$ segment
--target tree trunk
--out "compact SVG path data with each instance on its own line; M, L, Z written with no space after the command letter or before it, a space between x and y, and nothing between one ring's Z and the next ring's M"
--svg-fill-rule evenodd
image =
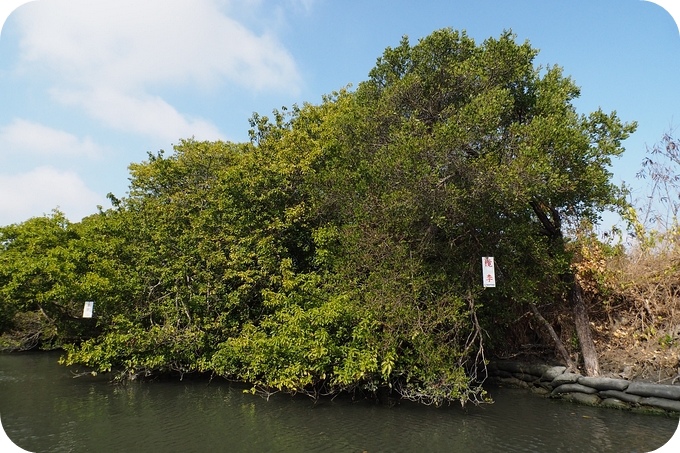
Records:
M563 281L569 285L569 297L572 307L575 326L584 361L585 372L587 376L599 376L599 366L597 354L593 340L586 306L583 300L583 291L573 272L562 275ZM548 237L552 239L555 250L564 250L565 244L561 228L561 221L560 214L556 208L549 206L537 199L533 199L530 204L545 230Z
M540 313L538 309L534 303L528 303L534 315L545 328L553 341L554 341L555 345L565 364L569 371L574 372L578 369L577 368L570 356L563 343L557 334L552 326Z
M584 362L584 371L587 376L598 376L600 372L597 352L595 348L586 306L584 302L582 289L580 284L574 276L571 284L570 297L572 305L575 326Z

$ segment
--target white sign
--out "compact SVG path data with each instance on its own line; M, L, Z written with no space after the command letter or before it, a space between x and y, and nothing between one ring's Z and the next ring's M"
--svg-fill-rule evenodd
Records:
M84 305L82 318L92 318L93 313L94 303L93 301L86 301Z
M495 287L495 280L494 257L482 257L482 265L483 287Z

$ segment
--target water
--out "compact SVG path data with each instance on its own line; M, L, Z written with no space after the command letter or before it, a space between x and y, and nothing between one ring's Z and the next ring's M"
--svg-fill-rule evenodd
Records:
M273 396L269 400L243 393L243 388L218 379L211 382L195 380L134 383L123 386L110 384L106 376L73 378L73 370L57 365L58 355L51 353L0 355L0 416L7 435L19 446L33 452L373 452L590 452L642 452L654 450L667 442L678 426L678 419L587 407L540 397L516 389L491 389L495 404L462 409L458 406L435 408L406 403L392 406L340 398L314 403L306 397Z

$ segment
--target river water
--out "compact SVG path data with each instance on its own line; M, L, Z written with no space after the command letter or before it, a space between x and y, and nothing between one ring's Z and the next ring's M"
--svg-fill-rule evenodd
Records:
M57 365L58 353L29 353L13 355L0 355L0 417L7 435L21 448L34 452L387 452L643 452L659 448L669 440L678 426L678 419L609 409L587 407L541 397L517 389L489 389L495 403L481 407L455 406L436 408L406 403L391 406L339 398L315 403L307 398L276 395L267 400L243 392L243 387L227 383L221 379L148 382L114 386L103 376L73 378L73 370Z

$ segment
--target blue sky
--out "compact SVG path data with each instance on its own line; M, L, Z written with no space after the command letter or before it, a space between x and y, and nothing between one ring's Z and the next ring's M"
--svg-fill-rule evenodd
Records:
M404 34L414 42L441 27L463 29L478 42L510 29L540 50L536 63L561 65L583 91L575 106L583 114L599 108L614 110L626 121L639 121L638 131L625 144L628 152L613 167L615 183L626 181L643 197L645 183L635 179L647 145L654 145L671 126L680 127L680 32L671 15L659 5L641 0L578 0L564 1L526 0L450 0L446 1L364 0L34 0L14 10L4 23L0 37L0 225L20 222L58 207L74 222L97 210L97 204L108 208L107 192L124 197L128 187L128 164L145 160L148 151L168 150L183 137L247 141L248 119L254 112L267 115L275 108L305 102L320 103L322 95L364 80L386 46L396 46ZM0 0L6 6L23 0Z

